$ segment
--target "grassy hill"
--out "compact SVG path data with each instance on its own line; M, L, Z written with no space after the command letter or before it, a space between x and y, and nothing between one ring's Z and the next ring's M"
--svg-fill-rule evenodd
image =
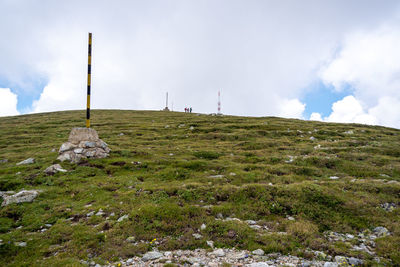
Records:
M311 258L310 250L323 251L327 254L353 256L363 259L366 265L400 265L400 135L400 130L354 124L335 124L267 117L259 118L189 114L173 112L94 110L92 114L92 126L112 150L109 158L88 160L79 164L60 163L68 172L48 176L42 171L55 162L60 145L67 140L71 128L84 126L84 111L74 111L48 113L0 118L0 160L9 159L4 163L0 163L0 191L19 191L23 189L41 189L41 194L31 203L13 204L0 208L0 266L19 266L79 266L81 260L92 259L100 264L142 254L156 246L160 250L207 248L206 240L213 240L216 247L233 247L250 250L261 248L267 253L277 252ZM391 234L376 238L372 254L351 249L360 241L352 240L332 240L332 233L357 235L370 233L377 226L386 227ZM255 220L265 231L250 227L244 220ZM398 206L391 212L381 207L384 203L394 203ZM27 165L15 164L30 157L35 158L36 163ZM127 243L127 238L132 236L141 243ZM90 212L96 213L101 209L105 214L88 216ZM28 242L25 247L18 246L15 242ZM201 233L201 238L195 239L192 233ZM122 215L128 215L127 219L117 222ZM198 230L203 223L208 226L204 229Z

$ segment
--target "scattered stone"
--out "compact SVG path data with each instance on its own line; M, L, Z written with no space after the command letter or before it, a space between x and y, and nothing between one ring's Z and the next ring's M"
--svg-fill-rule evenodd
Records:
M395 203L384 203L379 206L385 210L385 211L392 212L397 207Z
M165 125L165 128L169 128L170 126L169 125Z
M163 254L157 251L150 251L152 252L147 252L142 258L143 261L147 261L157 259L162 257L163 255Z
M374 228L373 230L374 234L375 234L379 237L390 235L390 233L387 228L379 226L379 227Z
M294 217L290 216L288 216L287 219L291 221L294 221L296 219Z
M12 195L4 195L2 196L3 198L2 206L6 206L10 204L15 203L31 202L39 195L39 191L35 190L24 190Z
M255 230L260 230L263 228L259 225L249 225L249 227Z
M264 251L262 249L259 249L252 251L253 256L254 255L263 256L264 255Z
M96 211L92 211L88 213L87 212L86 216L89 217L93 216L95 212Z
M214 242L212 241L206 241L206 244L213 249L214 249Z
M213 176L209 176L209 178L222 178L225 176L223 175L211 175Z
M129 216L128 215L124 215L120 217L117 221L118 222L122 222L124 220L129 218Z
M14 245L17 246L22 247L26 247L27 246L27 242L15 242Z
M334 262L325 262L324 267L338 267L338 263Z
M206 229L206 225L203 223L200 227L201 230L205 230Z
M34 158L29 158L27 159L22 161L16 164L17 165L21 165L32 164L36 161L35 160Z
M102 209L98 209L100 210L94 215L98 216L102 216L105 215L105 214Z
M311 141L315 141L316 138L312 136L309 138Z
M99 138L97 133L94 129L90 128L73 128L69 136L68 142L62 144L59 150L59 155L57 159L61 161L70 161L74 163L79 163L82 159L89 158L104 158L109 156L110 150L107 144Z
M250 225L256 225L257 222L253 220L246 220L245 222Z
M290 163L294 161L294 157L289 155L288 157L290 158L284 162L289 163Z
M221 249L217 249L212 252L212 254L213 254L218 257L224 257L226 254L223 249L219 248Z
M336 180L340 178L337 176L330 176L329 178L332 180Z
M229 175L232 176L236 176L236 173L232 172L231 171Z
M44 172L48 175L53 175L58 172L67 172L67 170L63 169L60 164L55 164L53 165L52 165L45 169Z
M117 135L119 136L124 136L124 133L120 133L120 134Z
M245 266L252 267L270 267L270 265L268 263L264 262L253 262L255 263L251 263Z
M135 241L135 237L133 236L128 237L126 240L128 243L134 243Z
M201 239L203 236L201 234L195 233L191 235L197 240Z
M358 266L363 264L363 260L353 257L351 257L347 259L350 266Z
M346 265L347 263L347 261L345 257L343 256L335 256L334 258L335 262L339 264L340 265Z
M389 178L390 176L386 174L380 174L381 177L384 177Z
M347 130L349 131L345 131L344 134L354 134L353 130Z
M2 159L1 158L0 163L7 163L8 161L8 159Z

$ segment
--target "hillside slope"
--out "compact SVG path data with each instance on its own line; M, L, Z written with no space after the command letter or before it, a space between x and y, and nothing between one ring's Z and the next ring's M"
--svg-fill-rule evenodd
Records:
M174 112L94 110L92 114L92 126L112 150L109 158L92 160L78 164L60 163L68 172L48 176L42 171L57 161L57 152L72 128L84 126L84 111L74 111L48 113L0 118L0 160L9 160L0 164L0 191L19 191L24 188L42 190L32 203L11 204L0 208L0 266L41 266L80 265L82 259L102 264L141 255L155 247L162 251L203 248L211 250L205 241L213 241L215 247L249 250L262 249L267 253L281 253L312 259L318 250L332 257L340 255L362 259L365 265L400 265L400 130L352 124L333 124L268 117L258 118L188 114ZM35 158L35 163L24 165L15 164L30 157ZM385 227L390 233L379 230L378 226Z

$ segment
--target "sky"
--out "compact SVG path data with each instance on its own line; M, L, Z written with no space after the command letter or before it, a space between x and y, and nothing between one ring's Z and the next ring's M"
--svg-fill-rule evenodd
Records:
M86 109L87 52L88 32L93 32L91 109L162 110L165 106L165 93L169 92L169 107L176 111L183 111L185 107L192 107L194 112L217 113L218 91L221 91L221 105L223 114L251 116L275 116L332 122L352 122L400 128L400 1L382 0L273 0L113 0L56 1L52 0L0 0L0 116L6 116L42 112L81 109Z

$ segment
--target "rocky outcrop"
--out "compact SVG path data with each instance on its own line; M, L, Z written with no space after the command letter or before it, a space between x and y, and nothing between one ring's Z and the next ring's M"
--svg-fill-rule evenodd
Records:
M68 142L62 144L59 150L59 155L57 159L61 161L65 161L66 160L75 163L79 163L82 159L89 158L104 158L109 156L110 150L105 142L99 139L97 132L91 128L73 128L69 136Z
M9 195L3 194L2 197L3 197L3 201L1 206L6 206L13 203L31 202L39 195L39 191L35 190L23 190L13 195Z

